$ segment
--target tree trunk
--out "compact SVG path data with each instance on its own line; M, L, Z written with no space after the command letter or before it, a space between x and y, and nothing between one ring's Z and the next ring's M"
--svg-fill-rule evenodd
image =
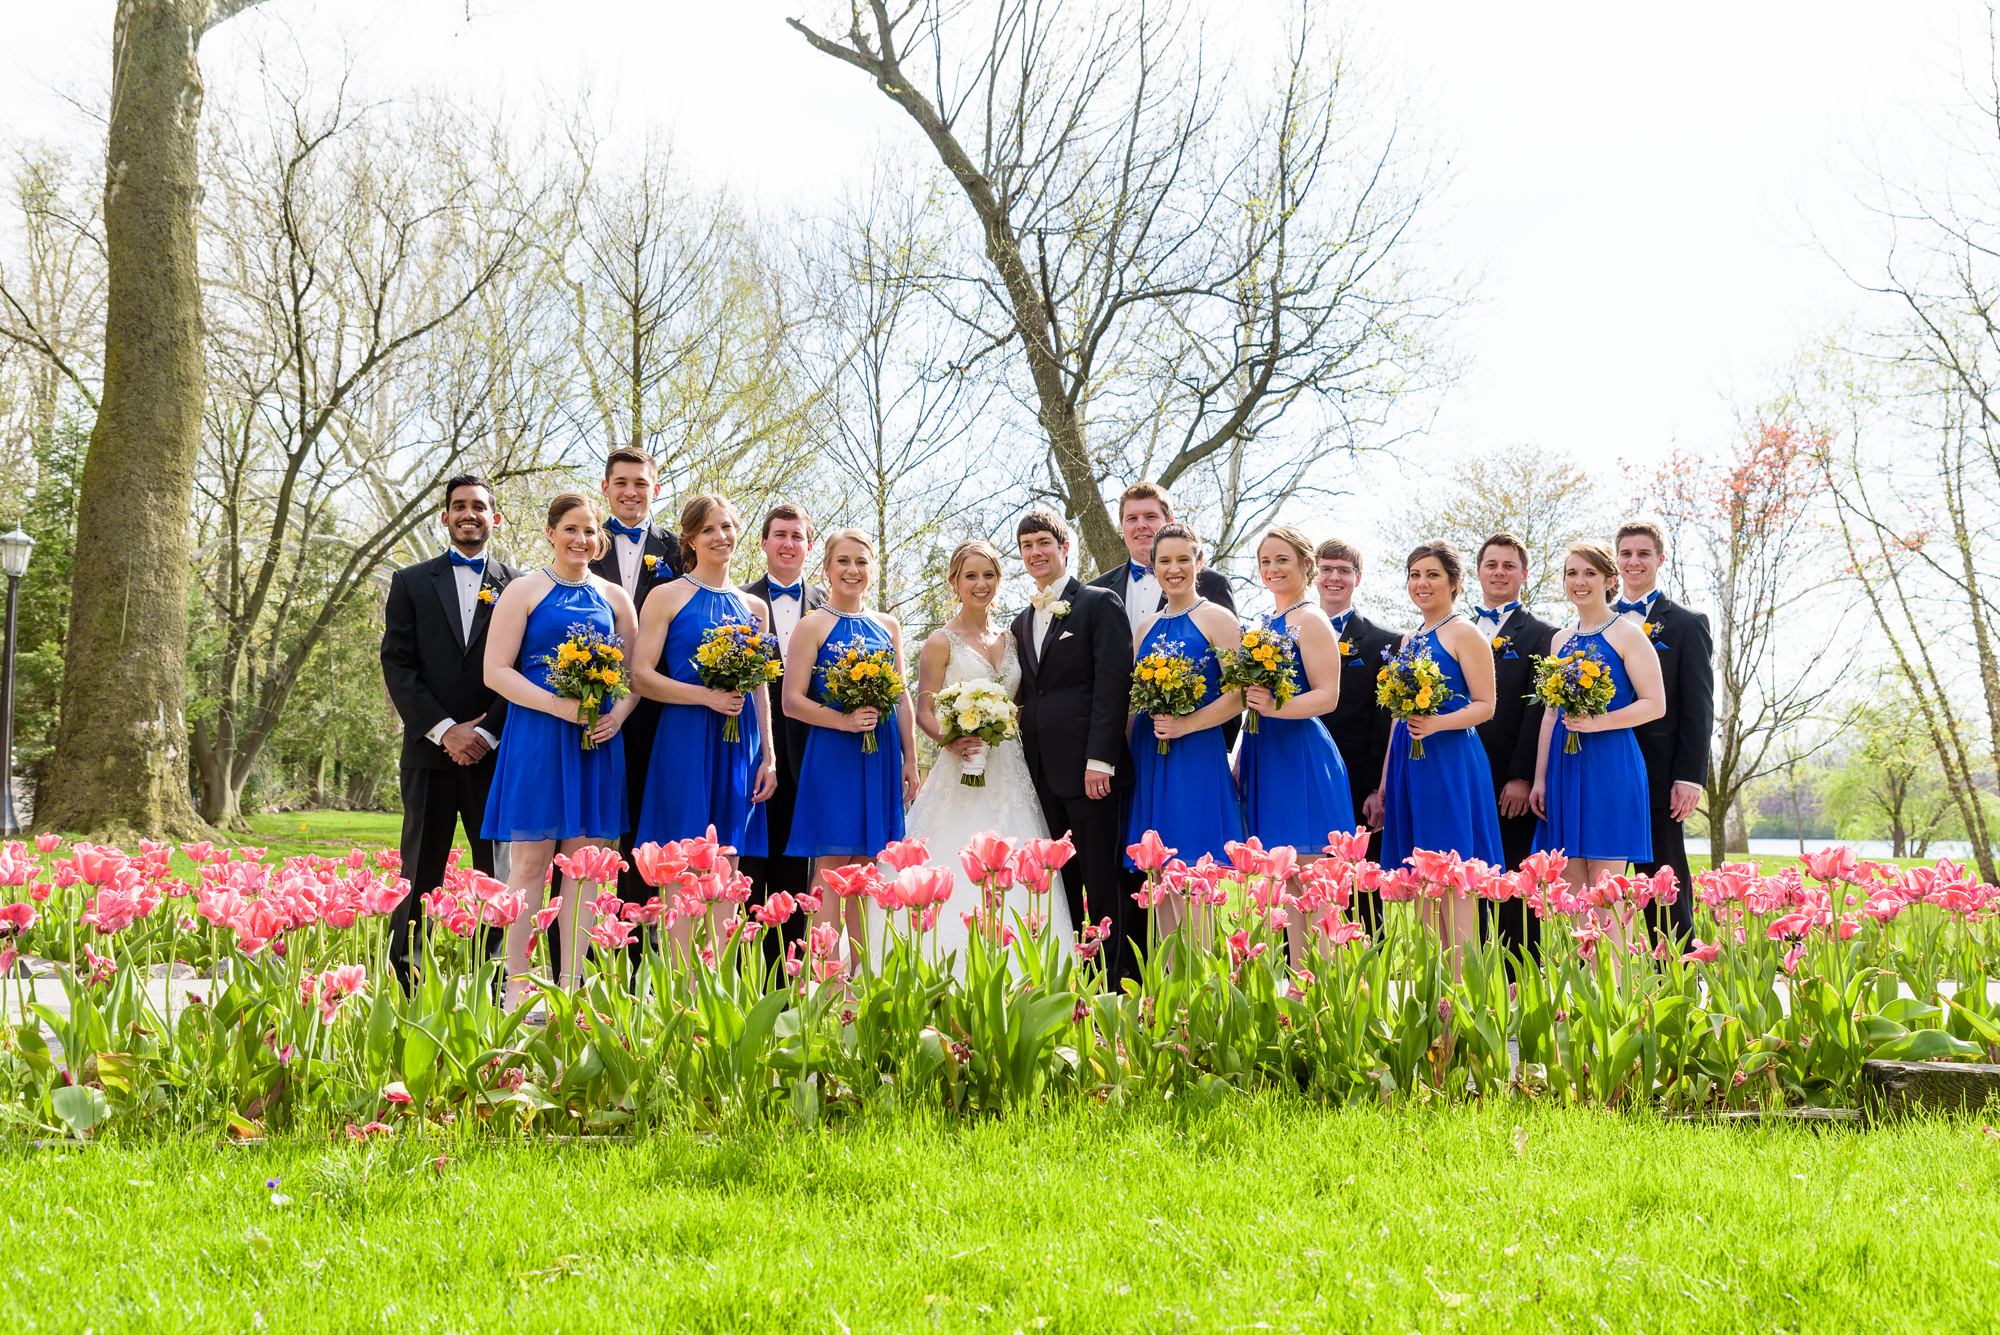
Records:
M1738 853L1747 855L1750 851L1747 825L1741 802L1731 804L1724 821L1723 852L1728 853Z
M205 385L194 219L198 115L203 91L193 38L210 18L211 0L123 0L115 17L104 219L109 273L103 393L86 460L78 502L78 532L102 539L77 543L58 739L36 826L118 840L197 837L206 833L187 792L188 735L184 717L190 517Z

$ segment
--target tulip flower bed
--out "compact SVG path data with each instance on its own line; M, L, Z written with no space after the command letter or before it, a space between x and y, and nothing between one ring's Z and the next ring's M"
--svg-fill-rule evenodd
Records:
M746 906L747 885L711 839L639 849L640 870L661 893L648 905L622 905L607 892L619 859L598 849L562 861L593 905L600 960L573 991L531 981L531 1004L506 1011L483 937L529 911L503 884L459 867L423 907L430 924L413 992L386 981L386 917L407 893L392 852L264 861L260 850L182 849L199 875L175 880L169 849L10 844L0 851L0 966L25 953L57 961L65 1007L32 996L18 976L0 984L9 1024L0 1053L0 1109L24 1137L315 1130L355 1139L477 1133L499 1138L840 1121L901 1108L967 1118L1076 1104L1205 1099L1277 1090L1322 1105L1527 1100L1669 1110L1851 1103L1865 1058L1989 1060L2000 1041L2000 1011L1989 998L2000 897L1950 863L1901 871L1832 851L1772 877L1730 866L1698 878L1698 940L1686 950L1618 951L1646 903L1678 893L1671 881L1609 876L1580 891L1563 882L1561 857L1538 856L1516 874L1427 853L1392 871L1365 862L1366 836L1336 836L1324 856L1302 867L1294 850L1232 845L1230 863L1183 864L1152 835L1133 850L1148 872L1145 900L1178 905L1184 925L1150 944L1138 985L1106 993L1098 965L1103 929L1057 940L1039 907L1003 923L991 908L973 915L966 959L939 959L932 929L953 880L920 843L892 844L883 863L843 871L831 893L874 901L881 940L847 942L829 925L766 971L761 937L812 900ZM1495 944L1447 947L1426 923L1450 897L1523 898L1543 919L1543 959L1509 961ZM992 905L1011 886L1041 906L1069 845L981 838L959 856ZM692 947L652 946L635 972L618 949L645 925L691 923ZM1316 923L1313 950L1296 973L1284 963L1286 917ZM1348 916L1358 895L1382 900L1382 930L1372 935ZM201 974L192 994L150 980L169 961Z
M211 1139L152 1138L68 1152L1 1153L0 1323L17 1332L324 1332L509 1331L952 1332L1377 1331L1979 1331L1990 1323L2000 1211L2000 1139L1977 1121L1912 1120L1866 1133L1690 1125L1553 1103L1323 1111L1276 1092L1113 1109L1062 1107L1034 1117L968 1121L920 1111L852 1120L836 1133L769 1126L720 1136L666 1128L624 1145L499 1145L465 1129L352 1143L305 1136L218 1152Z

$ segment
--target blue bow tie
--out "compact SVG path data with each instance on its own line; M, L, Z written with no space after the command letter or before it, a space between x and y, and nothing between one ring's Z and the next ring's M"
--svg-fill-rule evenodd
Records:
M467 557L463 555L455 548L448 552L451 565L473 569L483 575L487 560L486 556Z
M1136 582L1148 576L1152 573L1149 566L1143 566L1136 563L1130 563L1130 578Z
M802 601L803 589L803 581L787 585L768 584L770 598L789 597Z
M1621 599L1616 602L1615 606L1618 613L1634 612L1642 614L1647 613L1653 600L1658 596L1656 592L1641 600L1629 600Z
M1492 621L1497 628L1504 618L1520 607L1520 602L1516 600L1496 609L1490 609L1482 606L1473 609L1474 618L1484 618Z
M1339 616L1331 619L1331 623L1337 634L1343 633L1353 614L1352 608L1350 611Z
M642 540L646 536L647 530L645 526L627 526L614 517L608 517L605 522L605 526L611 533L621 536Z

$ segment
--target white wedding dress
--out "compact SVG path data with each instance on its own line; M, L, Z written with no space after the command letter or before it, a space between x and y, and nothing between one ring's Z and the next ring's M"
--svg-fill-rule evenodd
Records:
M1009 739L987 749L983 787L962 784L963 762L952 750L944 749L906 815L906 837L927 840L932 865L951 866L956 879L954 892L937 917L934 933L925 935L924 950L938 959L956 953L958 971L962 976L969 933L961 916L981 907L981 895L960 864L959 853L977 834L992 831L1019 847L1026 838L1048 838L1049 832L1018 739ZM1005 657L997 675L990 660L947 628L951 648L942 686L983 679L995 681L1011 697L1018 691L1022 676L1013 635L1004 635ZM1059 872L1048 894L1033 906L1051 919L1045 930L1066 943L1074 938ZM1010 926L1029 917L1029 894L1017 884L1007 891L1002 921ZM870 940L882 940L881 911L871 906ZM907 932L906 915L899 912L899 930Z

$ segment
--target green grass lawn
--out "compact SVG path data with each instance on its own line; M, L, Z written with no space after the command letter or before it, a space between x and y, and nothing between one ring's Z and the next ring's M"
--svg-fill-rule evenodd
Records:
M13 1331L827 1331L1151 1332L1245 1330L1953 1331L1986 1329L2000 1285L2000 1139L1975 1121L1915 1123L1871 1132L1696 1126L1557 1108L1327 1113L1272 1099L1193 1113L1088 1111L960 1127L878 1123L830 1133L654 1137L629 1145L508 1147L435 1140L352 1146L297 1142L231 1151L187 1143L4 1155L0 1319Z

